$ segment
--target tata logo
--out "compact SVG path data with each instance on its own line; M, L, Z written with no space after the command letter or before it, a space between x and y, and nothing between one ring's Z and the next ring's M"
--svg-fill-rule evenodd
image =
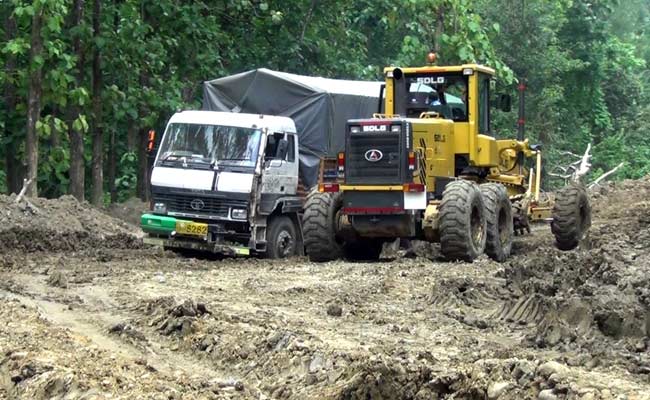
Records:
M366 132L387 132L388 129L387 125L376 125L378 126L373 125L369 125L367 126L363 126L363 131Z
M364 156L367 161L372 162L376 162L380 161L383 157L383 153L380 150L376 149L368 149L370 150L366 151Z
M204 203L201 199L194 199L190 202L190 206L193 210L198 211L204 208L205 204Z

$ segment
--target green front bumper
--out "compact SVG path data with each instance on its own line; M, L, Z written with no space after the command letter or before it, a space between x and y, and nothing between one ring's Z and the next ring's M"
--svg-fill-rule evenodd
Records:
M143 214L141 218L141 228L146 233L159 236L165 236L165 238L161 237L145 237L143 243L168 248L189 249L234 256L239 255L250 255L250 251L248 247L226 244L210 243L200 240L184 237L171 237L176 228L177 219L173 217L164 216L152 214Z
M141 217L141 226L142 230L146 233L160 235L165 235L169 236L175 231L177 219L172 217L150 214L143 214Z

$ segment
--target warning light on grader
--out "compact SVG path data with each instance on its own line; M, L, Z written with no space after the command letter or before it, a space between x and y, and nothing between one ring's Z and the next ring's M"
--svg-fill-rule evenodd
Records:
M437 54L434 52L429 52L427 55L427 61L429 64L433 64L436 62L437 58Z

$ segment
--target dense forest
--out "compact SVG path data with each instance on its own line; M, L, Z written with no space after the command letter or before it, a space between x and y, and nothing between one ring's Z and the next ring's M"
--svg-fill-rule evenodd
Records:
M366 80L379 80L384 65L424 65L425 55L432 49L439 52L442 65L475 61L498 69L499 89L517 96L517 82L527 81L527 135L545 146L547 171L564 162L565 152L581 153L590 142L593 146L593 174L601 173L625 160L617 178L637 178L650 172L650 73L650 0L217 0L190 1L178 0L6 0L1 2L0 84L3 94L0 103L0 192L19 192L26 177L33 180L28 194L51 197L69 194L99 205L135 196L146 197L147 164L146 146L148 129L163 130L166 119L177 109L199 107L202 81L259 67L307 75ZM517 114L496 113L496 135L503 137L515 134Z

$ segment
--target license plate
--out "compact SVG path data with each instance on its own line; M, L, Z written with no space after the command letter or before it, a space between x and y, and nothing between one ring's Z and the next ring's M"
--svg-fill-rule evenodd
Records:
M200 236L206 236L208 232L208 225L203 223L199 223L183 221L177 221L175 231L176 229L177 234L185 235Z

